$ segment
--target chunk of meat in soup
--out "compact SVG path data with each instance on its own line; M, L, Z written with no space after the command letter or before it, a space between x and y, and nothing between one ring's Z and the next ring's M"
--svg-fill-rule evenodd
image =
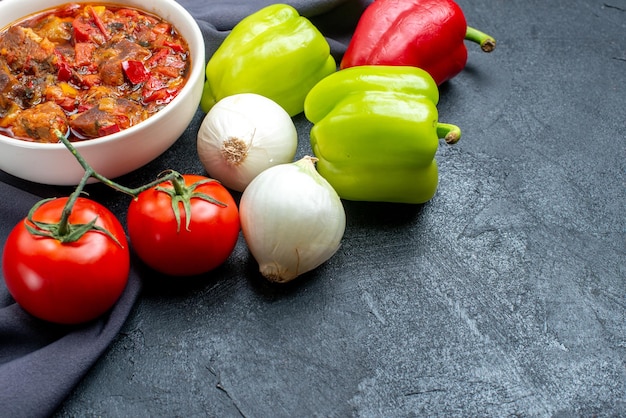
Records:
M54 53L54 44L45 38L40 37L30 28L25 28L18 26L11 26L0 38L0 43L2 46L2 55L9 67L13 70L19 70L23 71L27 74L44 74L56 71L53 63Z
M4 119L6 118L16 110L17 106L14 101L10 99L8 93L10 93L12 88L16 83L15 77L10 72L5 63L0 60L0 127L6 127L12 122Z
M133 42L126 39L122 39L112 43L108 47L96 52L99 68L100 77L103 83L108 85L119 86L125 82L124 74L122 66L122 62L126 60L132 60L141 61L150 55L150 51Z
M17 115L14 125L12 129L15 136L25 138L30 138L36 142L43 142L54 143L58 142L57 131L64 135L68 132L68 123L66 115L62 108L54 102L45 102L31 108L20 111Z
M148 117L147 113L142 106L127 99L110 97L101 99L98 104L86 111L72 116L70 122L70 127L78 137L92 138L111 134L127 128L134 125Z
M48 75L57 70L53 63L54 57L54 45L45 39L40 37L31 29L13 26L0 35L0 92L3 96L3 109L13 107L13 102L21 108L27 108L42 102L42 97L45 86L49 81ZM19 80L11 73L17 68L22 68L24 71Z

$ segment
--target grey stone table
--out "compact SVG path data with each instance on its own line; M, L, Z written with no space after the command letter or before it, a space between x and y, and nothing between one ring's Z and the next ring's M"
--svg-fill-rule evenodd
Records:
M227 263L204 278L182 280L147 275L141 297L119 336L60 408L56 416L315 417L498 416L626 416L626 0L474 0L458 0L470 24L491 34L499 41L495 52L486 55L470 44L467 69L441 87L440 120L460 125L464 138L454 146L441 145L437 157L440 167L440 186L433 200L421 206L344 202L348 226L341 249L328 263L290 284L276 287L261 278L242 238ZM165 168L203 173L195 154L195 136L203 115L199 113L187 132L165 155L128 178L139 181ZM128 200L94 185L92 195L110 205L123 219ZM299 115L300 156L310 153L307 121Z

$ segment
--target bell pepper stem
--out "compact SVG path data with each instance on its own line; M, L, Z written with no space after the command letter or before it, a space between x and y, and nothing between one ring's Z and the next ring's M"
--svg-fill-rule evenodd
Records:
M465 39L476 43L480 45L481 49L485 52L491 52L495 49L496 45L496 40L491 36L472 27L468 26L466 32Z
M436 127L436 131L439 138L444 138L447 144L454 144L460 140L461 136L461 131L459 127L455 125L451 124L443 123L437 123Z

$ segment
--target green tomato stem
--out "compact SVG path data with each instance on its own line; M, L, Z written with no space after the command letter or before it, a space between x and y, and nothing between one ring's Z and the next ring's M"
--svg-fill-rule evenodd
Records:
M157 179L147 184L134 188L128 188L96 172L88 162L80 154L69 140L60 131L56 131L57 137L73 155L86 172L74 193L81 193L89 178L92 177L98 180L104 184L116 190L127 194L131 196L135 197L140 193L165 181L172 180L176 178L180 178L180 174L172 170L167 171Z
M180 174L172 170L166 172L157 179L149 183L136 188L128 188L96 172L93 168L82 156L68 139L60 131L56 131L57 138L72 154L83 168L85 173L73 192L68 199L63 209L61 217L57 227L58 235L61 237L67 236L71 231L69 220L73 207L77 199L83 191L89 179L93 177L109 187L134 197L138 196L142 192L151 188L165 181L171 180L174 184L178 183L174 179L180 178Z
M117 183L98 173L94 169L80 154L67 137L57 130L55 133L58 139L73 155L85 171L83 176L73 192L68 198L62 210L61 217L58 223L50 223L35 221L33 217L35 210L47 201L43 199L31 208L27 217L26 228L34 235L52 238L64 243L77 241L86 233L93 230L106 234L120 246L121 242L109 231L96 224L97 218L85 224L72 225L69 221L73 208L78 198L83 191L89 179L94 178L114 189L132 196L136 197L142 192L157 186L167 181L173 185L173 207L178 217L177 205L181 201L185 205L188 227L190 218L190 210L189 198L198 197L217 204L226 206L209 196L199 193L194 193L195 187L203 182L198 182L190 187L186 188L183 176L174 170L168 170L161 174L156 180L136 188L129 188ZM215 181L209 179L205 181Z
M190 193L189 188L186 187L184 178L179 174L173 178L171 182L173 186L176 195L179 196L186 196Z
M495 49L496 45L496 40L491 36L472 27L468 26L466 32L465 39L469 41L474 42L480 45L481 49L485 52L491 52Z
M186 227L189 228L191 217L191 208L190 199L195 198L201 199L219 206L225 207L226 204L217 200L210 196L200 192L196 192L196 188L202 184L214 181L213 179L205 179L197 182L189 186L185 185L185 180L181 174L173 170L167 170L155 180L151 182L136 188L128 188L96 172L93 168L76 149L71 142L60 131L56 131L57 137L73 155L85 171L85 174L68 200L63 210L61 219L58 228L59 232L68 233L72 230L69 222L69 218L73 205L80 194L91 177L116 190L127 194L133 197L137 197L142 192L155 187L157 191L164 192L170 195L172 202L172 208L176 217L178 228L180 231L180 220L179 203L183 203L183 207L186 217ZM166 185L164 187L159 185L167 182L171 184L171 188Z
M84 175L80 182L74 191L69 197L62 211L61 218L58 225L58 232L60 236L64 236L70 233L69 217L71 214L72 209L77 199L82 192L88 180L91 176L93 170L89 169L90 170L86 170Z
M461 131L459 127L455 125L451 124L443 123L437 123L436 127L438 138L444 138L447 144L454 144L460 140L461 136Z

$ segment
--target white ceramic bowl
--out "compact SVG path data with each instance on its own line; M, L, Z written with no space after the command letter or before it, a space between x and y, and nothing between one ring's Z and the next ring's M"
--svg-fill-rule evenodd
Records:
M113 0L112 4L132 6L156 14L174 25L187 42L191 52L192 66L189 80L176 98L161 110L144 121L123 131L103 137L75 143L76 149L97 172L109 178L114 178L130 172L150 162L167 150L182 134L189 124L198 108L204 83L205 53L204 41L200 30L192 16L174 0ZM76 185L84 175L84 170L63 144L34 143L0 135L0 170L20 178L39 183L55 185ZM17 20L36 12L70 2L66 0L1 0L0 5L0 29L4 28ZM80 3L85 0L73 0Z

